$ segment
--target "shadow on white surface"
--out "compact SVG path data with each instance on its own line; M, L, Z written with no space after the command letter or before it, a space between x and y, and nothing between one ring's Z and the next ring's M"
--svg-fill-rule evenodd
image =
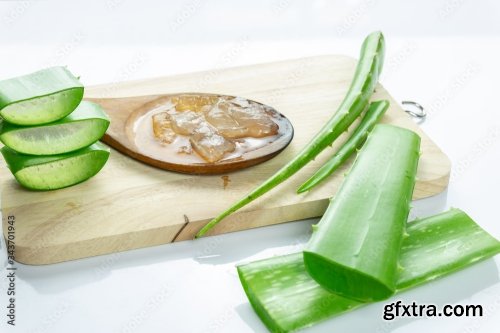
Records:
M272 248L272 254L281 254L280 248L285 247L288 252L292 252L309 238L311 225L318 220L312 219L304 221L293 222L222 235L203 238L195 241L187 241L140 249L48 265L38 266L26 265L17 263L18 270L16 275L41 293L56 293L86 284L95 283L111 275L117 271L154 265L159 263L192 261L206 265L223 265L245 261ZM177 272L165 272L166 276ZM58 280L61 283L53 283Z
M426 198L412 201L412 208L410 212L408 220L411 221L417 218L422 218L427 217L438 214L447 210L448 192L448 187L444 191L436 195Z

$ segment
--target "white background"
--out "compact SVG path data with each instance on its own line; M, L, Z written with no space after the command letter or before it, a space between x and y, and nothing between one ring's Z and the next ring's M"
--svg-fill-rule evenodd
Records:
M382 82L397 100L415 100L427 107L429 115L422 127L449 156L453 165L452 179L447 193L415 203L414 215L427 216L451 206L463 208L485 229L499 239L500 229L498 215L500 176L500 112L498 104L500 68L500 3L493 1L452 0L406 1L389 0L329 1L272 0L268 1L156 1L109 0L90 2L0 2L0 78L8 78L52 65L67 65L88 85L330 53L346 54L357 57L363 36L379 28L386 34L388 52ZM4 280L0 290L0 332L266 332L248 303L235 273L235 264L299 250L306 240L312 221L303 221L215 237L48 266L18 266L17 295L17 325L14 329L5 324L6 285ZM500 261L498 257L397 297L407 302L483 304L485 316L481 318L402 318L389 323L382 320L383 303L372 305L316 326L306 332L497 332L500 325L500 286L498 269Z

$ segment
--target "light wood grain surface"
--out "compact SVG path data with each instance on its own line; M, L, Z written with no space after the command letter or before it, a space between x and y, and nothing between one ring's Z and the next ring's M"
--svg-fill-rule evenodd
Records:
M14 215L16 222L16 260L28 264L46 264L190 239L206 222L256 186L294 156L321 127L340 103L348 88L356 63L354 59L342 56L320 56L235 68L90 87L86 90L86 97L98 98L186 92L207 92L243 96L272 106L289 118L296 129L292 144L274 159L248 169L228 174L229 182L225 185L222 176L197 176L174 173L148 166L123 155L113 150L110 160L101 172L89 181L73 187L49 192L33 192L25 190L17 184L3 162L0 171L4 236L7 228L6 218ZM304 195L295 194L296 188L329 158L334 150L326 151L286 182L242 210L226 219L215 228L212 235L318 216L326 209L328 199L334 195L350 163L314 191ZM422 154L418 171L418 179L414 195L415 199L434 195L444 190L448 183L450 168L449 159L413 122L380 85L372 99L389 99L392 103L382 121L412 129L422 136ZM343 137L334 145L334 149L343 141Z

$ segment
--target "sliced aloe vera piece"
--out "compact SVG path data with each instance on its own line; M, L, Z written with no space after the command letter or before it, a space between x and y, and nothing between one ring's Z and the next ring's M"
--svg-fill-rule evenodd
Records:
M65 153L83 148L97 141L103 136L109 125L109 119L100 106L94 103L83 101L70 115L58 121L43 125L33 126L28 127L15 125L2 121L0 125L0 140L7 146L20 153L34 155L52 155Z
M305 267L310 275L325 288L340 295L363 301L381 300L390 296L395 292L398 262L404 230L408 218L419 158L420 137L412 131L391 125L376 125L364 145L348 174L318 225L313 230L313 234L303 253Z
M64 67L51 67L27 75L0 81L0 116L10 123L21 125L36 125L48 123L61 119L69 114L76 108L83 98L84 87L75 76Z
M63 154L46 156L36 156L20 154L5 146L0 150L9 168L19 183L26 188L36 190L50 190L57 189L73 185L86 180L98 173L102 168L110 155L109 148L98 142L90 146L76 151Z
M238 273L245 292L252 306L258 315L271 332L289 332L313 325L323 320L371 303L364 303L337 295L326 290L311 278L305 269L301 252L284 256L279 256L239 266ZM431 217L410 222L407 227L408 236L403 242L401 257L402 270L397 280L397 292L409 289L464 268L472 264L500 253L500 243L477 225L469 216L459 209L451 209L450 211Z

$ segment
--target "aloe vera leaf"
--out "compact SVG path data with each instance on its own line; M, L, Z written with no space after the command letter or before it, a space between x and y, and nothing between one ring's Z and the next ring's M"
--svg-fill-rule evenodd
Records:
M97 174L105 164L110 154L109 148L97 141L96 143L88 147L75 151L63 154L55 155L36 156L20 154L5 146L0 150L10 170L18 182L23 186L29 189L36 190L50 190L57 189L77 184L84 181Z
M63 118L72 112L78 105L83 97L84 87L75 76L64 67L51 67L23 76L0 81L0 116L8 122L19 125L38 125L52 122Z
M318 171L299 187L296 193L302 193L308 191L326 179L342 165L356 150L360 148L366 139L369 133L382 117L389 106L389 102L386 100L371 102L368 109L359 124L349 138L339 149L328 162L323 165Z
M252 306L258 315L271 332L288 332L311 326L321 321L368 304L346 298L330 292L322 287L310 277L305 269L301 252L289 255L270 258L238 266L238 274L245 292ZM408 223L407 232L409 236L404 239L400 260L403 268L399 273L397 284L397 292L412 288L438 278L442 277L500 253L500 243L477 225L467 214L458 209L452 209L446 212L427 218Z
M318 225L313 230L312 236L303 253L305 266L309 274L326 289L343 296L363 301L381 300L390 296L395 292L398 262L405 225L408 218L419 158L420 137L412 131L391 125L380 124L375 126L349 172Z
M43 125L33 126L28 127L11 124L4 121L0 121L0 141L10 148L22 154L39 155L50 155L66 153L86 147L99 140L105 133L110 123L109 119L100 106L94 103L82 101L75 111L66 117L58 121Z
M312 160L344 132L365 109L377 83L379 75L382 69L385 50L385 45L384 38L381 32L374 32L365 39L362 46L359 59L354 76L347 94L337 110L326 124L294 158L260 185L248 194L205 225L197 234L195 238L201 237L226 217L236 211L245 206L272 189L290 177Z

